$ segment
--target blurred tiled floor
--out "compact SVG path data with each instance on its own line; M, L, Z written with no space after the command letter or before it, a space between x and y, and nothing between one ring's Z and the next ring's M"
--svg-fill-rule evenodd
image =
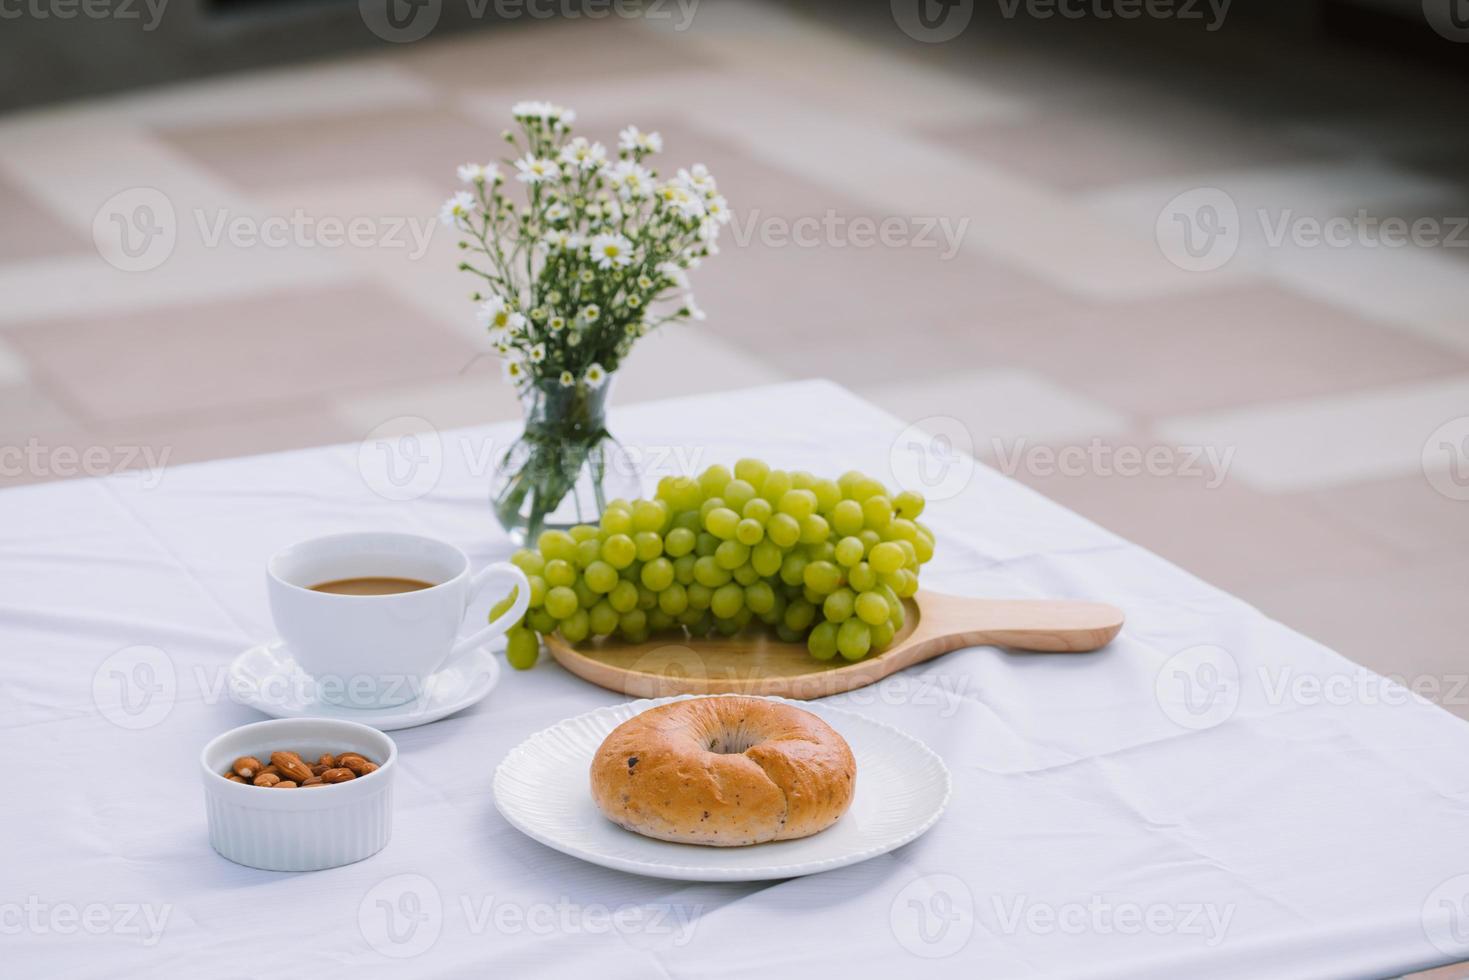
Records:
M579 130L607 140L627 121L664 133L670 163L707 162L740 216L695 284L709 321L645 341L618 382L624 402L819 374L833 378L906 418L956 417L982 457L999 464L1027 446L1210 449L1233 454L1222 476L1049 475L1022 464L1015 476L1383 673L1442 681L1451 709L1469 718L1461 608L1469 576L1469 503L1434 489L1469 478L1469 445L1442 450L1429 435L1469 411L1469 248L1272 248L1248 233L1235 260L1215 272L1187 273L1166 260L1153 235L1162 206L1184 190L1221 187L1248 213L1449 217L1469 213L1460 92L1401 68L1345 54L1307 72L1292 51L1226 37L1098 50L1073 33L976 29L946 45L913 43L882 18L808 19L785 8L724 0L702 4L689 31L627 19L515 25L326 62L0 118L0 445L118 449L145 445L177 462L359 438L386 418L417 414L443 427L513 417L517 409L474 328L452 237L362 246L208 244L208 223L223 215L430 223L460 161L493 158L512 101L544 96L579 109ZM169 261L148 272L119 271L92 247L93 220L106 199L133 186L162 190L178 214L179 240ZM776 244L763 231L827 217L968 222L955 252L939 247ZM0 484L54 478L55 467L5 470Z

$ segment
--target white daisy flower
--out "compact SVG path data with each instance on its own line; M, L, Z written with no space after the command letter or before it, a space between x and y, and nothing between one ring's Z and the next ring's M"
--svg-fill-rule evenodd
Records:
M557 200L546 209L546 215L547 219L553 222L558 222L563 221L571 216L571 210L567 205Z
M645 290L649 290L653 288L654 284L653 280L646 275L640 275L636 281L639 288Z
M528 359L530 363L535 364L542 363L546 357L546 345L542 342L531 347L528 353Z
M624 200L640 199L648 196L653 191L652 175L638 163L629 160L621 161L608 172L608 182Z
M722 225L727 224L732 218L725 198L717 195L704 202L704 209L707 215Z
M547 326L548 330L553 333L558 333L565 328L566 324L565 318L560 316L552 316L549 320Z
M457 171L458 178L463 182L471 184L478 183L494 183L498 178L498 165L493 163L484 165L476 163L466 163L458 166Z
M505 308L505 300L497 294L492 294L477 307L476 316L481 327L490 327Z
M440 219L443 224L451 227L461 220L466 220L477 208L477 204L474 198L468 191L458 191L441 206Z
M678 170L678 177L681 181L691 187L703 190L713 190L717 183L704 164L694 164L691 168Z
M622 130L619 134L619 148L624 151L649 153L662 151L663 145L661 136L658 132L645 133L630 125Z
M625 267L631 263L633 250L632 243L622 234L600 234L593 237L591 244L591 257L598 267L605 270L615 267Z
M672 206L682 215L689 218L703 218L705 211L704 203L699 196L691 192L688 188L677 182L669 182L658 188L658 195L666 203Z
M568 346L573 347L579 346L582 340L581 332L573 330L567 334L567 342Z
M607 151L605 146L599 142L590 142L582 137L578 137L563 147L559 155L559 160L568 166L583 171L594 171L605 165L607 160Z
M528 372L524 364L520 360L506 358L502 363L502 370L504 378L513 384L519 384L528 379Z
M582 321L588 323L596 322L600 316L600 307L595 304L590 304L582 309L579 316Z
M535 184L560 177L559 167L554 160L533 157L530 153L516 161L517 179L523 182Z
M559 382L562 387L572 387L576 384L576 380L570 371L563 371L559 377Z
M511 335L521 332L524 328L527 321L525 316L518 312L511 312L506 317L505 328Z
M571 251L580 248L583 243L582 236L565 229L557 229L546 232L542 237L541 241L547 248L553 251Z
M599 363L593 363L587 369L584 376L584 380L589 387L593 389L599 388L607 381L607 373Z
M655 268L658 273L672 282L675 286L686 289L688 285L688 280L685 270L672 262L662 262Z

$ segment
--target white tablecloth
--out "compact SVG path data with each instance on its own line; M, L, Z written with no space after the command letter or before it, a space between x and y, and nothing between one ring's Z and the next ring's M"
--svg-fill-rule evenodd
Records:
M933 503L927 516L941 543L924 585L960 595L1090 597L1123 606L1129 623L1111 648L1091 656L1014 655L983 647L955 652L876 687L831 699L923 738L951 767L955 792L945 817L918 842L860 866L780 883L705 886L641 878L595 867L542 847L509 827L492 806L491 772L512 745L558 720L619 699L565 673L546 658L530 673L509 673L479 706L436 724L395 733L402 755L394 838L382 853L355 866L309 874L262 873L231 864L209 850L195 756L210 736L261 716L226 699L222 669L244 646L271 636L262 569L272 551L306 536L368 527L440 535L487 562L512 550L485 504L488 460L515 428L499 426L442 434L442 471L422 470L401 494L352 445L179 467L154 480L128 476L11 489L0 495L0 733L0 855L0 975L37 977L198 976L670 977L827 976L1310 976L1382 975L1467 958L1469 873L1469 727L1161 560L987 469L976 469L962 493ZM624 408L613 415L613 430L654 457L705 464L754 453L778 465L833 474L855 466L886 477L898 422L831 384L812 382Z

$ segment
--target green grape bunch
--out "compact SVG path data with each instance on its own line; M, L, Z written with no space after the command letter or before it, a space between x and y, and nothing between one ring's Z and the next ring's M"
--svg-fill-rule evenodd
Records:
M918 519L926 503L921 495L906 491L891 496L882 482L853 470L834 480L774 469L756 459L741 459L732 469L712 465L697 477L664 477L652 499L610 502L598 524L542 532L534 549L521 549L511 559L529 578L529 610L507 636L509 663L526 670L537 661L541 635L557 632L572 645L593 637L613 637L636 644L662 632L681 630L690 637L733 636L755 625L772 629L783 642L804 642L814 659L859 661L888 647L905 624L904 600L917 593L919 568L934 555L934 533ZM491 615L510 608L511 594Z

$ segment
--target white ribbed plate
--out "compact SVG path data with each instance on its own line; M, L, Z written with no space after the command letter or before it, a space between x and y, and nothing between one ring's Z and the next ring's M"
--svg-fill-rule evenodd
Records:
M796 877L850 865L888 852L917 838L938 820L950 796L950 776L942 761L923 743L897 729L853 713L812 702L770 698L817 714L848 741L857 763L856 790L851 808L834 826L812 837L740 847L721 848L654 840L620 828L601 815L590 794L590 762L604 739L620 723L650 708L694 696L684 696L636 701L600 709L562 722L535 735L510 751L497 769L493 785L497 808L513 826L549 847L601 866L648 876L699 881L748 881Z

